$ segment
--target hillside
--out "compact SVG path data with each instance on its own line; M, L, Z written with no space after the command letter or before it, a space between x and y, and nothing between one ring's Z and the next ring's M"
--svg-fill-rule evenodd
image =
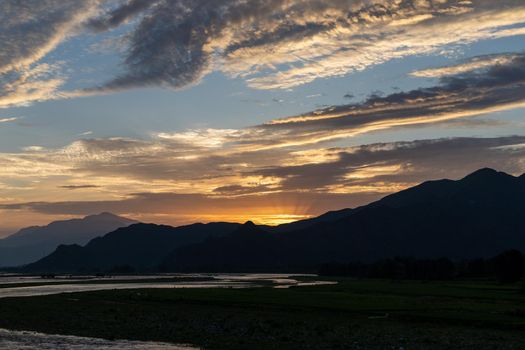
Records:
M108 271L118 268L129 267L143 270L156 268L168 253L179 247L200 242L210 237L223 236L234 231L240 225L227 223L212 223L208 224L196 224L174 228L169 226L150 224L135 224L128 227L122 228L98 238L92 240L84 247L77 245L61 245L50 255L25 267L26 271L48 272L53 271L61 272Z
M282 234L263 233L243 235L238 232L227 237L176 250L165 259L164 264L168 269L190 271L309 270L327 262L371 261L398 256L429 258L447 257L453 259L464 259L493 256L510 248L525 250L525 222L522 217L525 207L525 177L515 177L489 169L482 169L458 181L444 180L427 182L351 211L348 215L331 222L317 222L310 226Z
M136 223L137 221L132 220L109 213L102 213L97 215L92 215L79 219L66 220L53 222L45 226L36 226L22 229L12 235L0 240L0 266L14 266L21 265L33 262L51 253L61 244L73 244L84 245L92 239L117 229L123 227Z
M516 177L490 169L482 169L458 181L448 180L430 181L389 196L365 206L328 213L316 218L276 227L258 226L250 222L243 224L199 224L176 228L152 225L133 225L92 241L86 247L62 246L52 254L27 268L34 271L53 271L103 268L120 265L129 265L139 269L158 268L164 271L204 271L208 272L261 271L312 271L322 264L330 262L374 261L380 259L398 256L421 258L439 258L464 259L493 256L507 249L525 250L525 220L521 219L525 208L525 176Z

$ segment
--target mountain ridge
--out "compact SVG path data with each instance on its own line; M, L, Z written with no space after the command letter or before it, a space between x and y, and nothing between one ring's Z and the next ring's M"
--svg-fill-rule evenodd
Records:
M525 175L517 177L486 168L474 172L458 180L439 180L427 181L415 186L387 196L375 202L353 209L344 209L326 213L318 217L276 227L258 226L248 221L243 225L233 224L219 234L207 231L195 239L182 241L176 246L165 245L154 261L150 259L148 268L158 267L164 271L238 272L249 271L311 271L321 264L330 262L369 261L397 256L407 256L419 258L442 258L461 259L493 256L504 250L511 248L525 250L525 222L521 219L525 206ZM142 268L147 258L139 263L131 253L119 262ZM114 232L87 244L106 246ZM29 265L30 269L46 270L45 260ZM139 230L133 227L121 229L125 233L132 228ZM106 250L104 254L112 254L111 250ZM180 227L167 230L181 230Z
M24 228L0 240L0 266L9 266L20 265L32 262L52 252L57 247L62 244L85 244L92 239L121 227L137 223L137 221L105 212L100 214L90 215L83 218L79 218L55 221L43 226L35 226Z

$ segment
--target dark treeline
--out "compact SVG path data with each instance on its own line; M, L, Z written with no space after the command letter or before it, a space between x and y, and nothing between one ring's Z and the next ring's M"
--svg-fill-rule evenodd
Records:
M448 258L433 259L397 258L381 260L373 263L362 263L358 262L346 263L330 263L322 265L319 269L319 274L323 276L344 276L360 278L379 278L425 280L448 280L456 278L494 278L502 283L511 283L519 281L525 275L525 258L522 253L516 250L508 250L490 259L479 259L459 261L454 262Z

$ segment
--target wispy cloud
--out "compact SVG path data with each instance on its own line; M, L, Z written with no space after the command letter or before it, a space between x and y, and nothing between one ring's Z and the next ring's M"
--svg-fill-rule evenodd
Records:
M92 200L36 201L4 203L0 206L0 210L34 211L51 215L78 215L104 211L136 215L169 215L171 219L180 223L198 220L233 219L246 219L250 216L292 214L300 216L316 215L324 211L349 206L357 206L428 179L459 178L481 167L489 166L518 175L525 171L525 137L521 136L495 138L457 138L373 144L346 148L321 149L308 151L317 161L294 164L289 162L299 159L296 154L284 153L275 156L270 165L261 157L257 158L252 154L244 156L243 165L230 158L216 159L212 165L208 158L202 162L215 170L203 174L203 169L192 161L185 161L184 166L191 169L196 182L207 182L207 186L177 188L177 184L183 183L188 174L179 174L181 164L166 161L166 150L143 150L144 154L126 153L126 147L134 147L128 143L121 144L120 156L115 155L121 164L124 156L127 160L126 172L111 168L94 178L89 172L86 162L73 161L68 164L70 175L77 183L70 185L58 184L59 188L85 192L94 188L99 192L107 191L119 183L125 183L129 191L138 190L123 197ZM161 191L154 185L159 178L159 173L171 172L172 183ZM105 167L105 161L93 159L88 161L94 167ZM149 172L143 172L144 162L134 162L147 156L151 160L147 165ZM79 182L82 178L97 181L88 184ZM46 158L51 160L50 167L56 156L48 154ZM55 182L63 181L64 176L57 176ZM115 145L110 146L106 144L106 148L116 151ZM212 186L214 179L221 179ZM143 179L134 183L130 180Z
M79 134L77 135L79 136L89 136L93 134L93 131L85 131L87 132L83 132Z
M69 2L54 0L29 0L25 1L5 0L0 3L0 41L3 45L0 49L0 108L19 106L24 106L37 101L61 98L59 91L66 78L59 72L62 62L48 63L39 62L69 37L76 34L81 23L96 14L100 0L81 0Z
M525 28L515 26L525 23L525 6L521 1L507 0L496 3L488 0L470 1L453 0L433 1L428 0L388 1L295 0L247 1L159 1L132 0L110 10L100 17L91 21L89 26L97 30L107 30L136 17L139 21L130 36L130 46L124 64L128 71L101 86L85 90L85 94L154 85L179 88L198 83L209 71L220 70L231 76L244 78L251 87L261 89L288 88L307 83L319 78L343 75L394 59L414 55L435 53L449 45L466 44L478 41L525 34Z
M70 190L89 189L98 188L101 186L94 185L90 185L87 184L83 185L62 185L57 187L60 188Z
M285 89L308 83L316 79L346 75L390 60L416 55L437 53L454 45L463 45L479 41L525 34L525 5L519 0L488 1L441 0L370 1L314 0L219 0L215 1L193 0L136 0L118 1L83 0L72 2L49 0L23 2L7 0L0 4L0 41L4 44L0 50L0 108L21 105L48 99L81 97L139 87L157 86L181 88L197 84L210 72L221 71L229 76L243 78L250 87L258 89ZM125 24L122 43L128 47L120 53L125 55L121 74L100 85L73 91L62 91L67 77L56 72L42 79L30 72L43 68L40 61L70 36L80 33L80 28L102 33ZM485 60L456 67L454 73L496 63ZM453 72L449 70L427 70L413 73L419 76L442 76ZM32 74L32 80L23 82L19 79Z
M160 192L171 190L202 193L224 194L228 188L239 194L252 190L281 191L285 177L273 176L259 170L279 164L299 167L306 163L312 170L318 163L325 163L338 157L336 152L319 150L323 141L348 138L356 135L389 128L420 125L445 121L457 121L467 117L524 105L525 57L521 54L514 54L513 59L505 64L498 63L490 68L444 77L437 86L392 94L382 97L373 96L363 103L337 106L244 129L198 129L175 132L158 132L149 141L124 138L90 139L84 138L59 149L27 149L22 154L0 154L0 177L15 179L49 179L54 177L87 176L96 180L88 182L111 190L111 196L125 189L148 187ZM327 169L326 182L331 180ZM476 121L486 126L488 121ZM110 181L111 178L119 178L118 182Z
M19 119L18 117L10 117L8 118L0 118L0 123L4 123L13 122Z
M488 68L499 65L508 65L515 59L519 57L515 54L496 54L494 55L479 56L470 59L465 62L459 64L446 67L432 68L412 72L411 75L415 77L432 78L438 78L470 72L476 70Z
M263 130L274 132L274 145L278 145L280 140L282 145L311 143L354 136L363 133L396 127L434 123L481 115L493 112L525 107L525 54L514 54L510 60L503 62L499 60L492 66L452 76L444 76L437 86L396 93L382 97L373 96L362 103L330 107L302 115L272 121L262 127Z
M0 74L15 71L25 70L33 64L37 62L54 49L70 35L74 33L75 28L86 19L94 15L99 2L98 0L80 0L71 2L56 0L28 0L24 1L12 0L3 0L0 4L0 41L2 45L0 52Z
M62 98L59 91L61 86L65 83L65 78L60 74L61 62L53 64L38 64L13 73L0 76L0 108L4 108L16 106L26 106L33 102Z
M307 186L342 191L383 193L405 186L399 183L360 184L353 187L333 180L342 177L341 168L332 164L324 168L320 165L338 161L342 151L322 148L323 141L350 138L356 135L390 128L422 125L445 121L483 125L499 125L496 120L468 120L464 118L524 105L525 57L521 54L514 54L512 60L504 64L498 63L491 67L441 78L440 84L433 87L397 93L381 97L373 96L363 103L337 106L244 129L198 129L176 132L161 132L154 134L150 140L140 140L125 138L83 139L59 149L27 149L22 154L0 154L0 177L20 181L63 179L73 177L80 181L87 177L90 183L101 187L97 194L114 196L147 188L154 192L169 191L210 194L214 196L243 195L253 192L271 193L287 190L306 190ZM368 173L377 173L387 169L394 174L393 167L400 164L388 164L388 168L376 164ZM297 174L284 174L285 169L297 169ZM269 171L278 165L278 171ZM56 184L46 190L56 189ZM366 164L355 164L360 168Z

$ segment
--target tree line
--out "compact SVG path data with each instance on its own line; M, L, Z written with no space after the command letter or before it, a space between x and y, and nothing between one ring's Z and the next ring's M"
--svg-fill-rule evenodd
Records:
M372 263L351 262L347 263L334 262L321 265L318 272L321 276L344 276L360 278L410 279L417 280L448 280L456 278L493 278L502 283L514 283L525 277L525 257L519 250L507 250L490 259L476 259L457 261L453 261L447 258L431 259L421 259L401 257L380 260Z

